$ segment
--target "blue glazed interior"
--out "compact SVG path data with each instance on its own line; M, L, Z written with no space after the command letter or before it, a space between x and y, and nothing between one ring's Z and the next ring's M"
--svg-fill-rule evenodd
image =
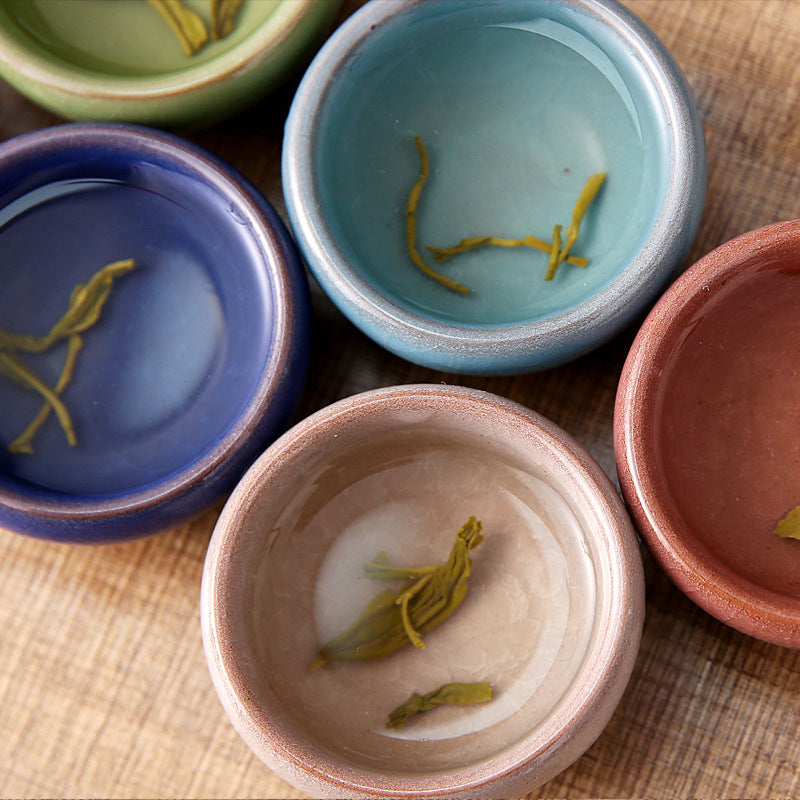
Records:
M611 29L577 9L543 0L444 2L418 4L373 32L331 80L319 118L315 173L323 213L346 258L369 284L405 309L433 319L481 327L521 324L557 315L583 303L611 283L641 249L664 202L669 161L666 119L642 68ZM573 254L589 258L586 269L563 264L552 282L543 281L549 256L528 248L483 248L437 265L424 247L455 245L461 238L488 235L514 239L532 235L550 242L554 224L569 225L573 207L589 175L607 171L607 180L586 216ZM421 137L430 158L430 178L423 188L418 213L418 247L430 266L474 290L465 298L425 276L409 259L405 236L405 207L421 165L413 137Z
M34 454L9 454L6 447L26 426L42 404L40 397L0 376L0 483L9 488L24 482L28 494L57 497L63 494L100 498L133 492L168 478L201 459L229 431L257 389L269 357L272 328L272 289L263 259L241 209L219 189L166 158L110 146L72 153L44 151L0 173L0 328L42 336L66 311L72 290L110 262L134 257L138 268L117 279L98 323L85 332L73 379L61 396L75 424L78 445L70 448L53 414L33 440ZM40 355L22 354L27 364L52 386L59 376L67 350L65 344Z

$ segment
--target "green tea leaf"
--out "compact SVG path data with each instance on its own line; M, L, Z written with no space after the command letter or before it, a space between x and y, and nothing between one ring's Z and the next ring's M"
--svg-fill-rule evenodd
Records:
M784 517L779 521L773 532L781 538L789 538L800 539L800 505L793 509Z
M66 408L56 394L29 368L11 351L0 351L0 373L11 379L23 387L40 394L54 411L63 429L68 442L73 447L76 443L76 438L70 416Z
M48 346L46 337L38 337L11 332L0 329L0 349L9 350L20 350L28 352L41 352Z
M422 258L417 248L417 217L419 201L423 188L429 177L429 161L427 151L421 139L418 135L415 140L420 162L420 167L417 181L412 188L408 198L406 212L406 241L408 253L411 260L424 274L451 290L463 294L469 294L469 288L432 269Z
M446 683L434 691L423 695L414 692L410 698L391 712L388 717L387 728L399 729L403 727L408 719L422 713L443 705L466 705L487 702L492 699L492 685L486 682L462 683Z
M562 226L556 223L553 230L553 240L548 265L548 270L545 277L545 281L551 279L560 263L560 254L562 242L562 234L561 236Z
M174 32L187 56L191 56L198 52L207 42L209 37L207 28L202 18L180 0L148 0L149 4L160 14Z
M37 415L20 435L8 447L9 452L26 453L33 453L32 438L47 419L52 406L48 401L40 409ZM53 391L56 396L61 394L72 378L77 355L82 346L82 338L77 334L73 334L69 339L68 353L58 381ZM75 444L75 441L69 443Z
M212 0L211 14L212 20L212 38L217 39L224 38L232 32L234 28L234 18L243 0Z
M490 246L505 248L513 248L526 247L550 254L553 248L552 244L533 236L527 236L521 239L511 239L492 236L483 236L481 237L468 237L460 240L456 245L446 248L439 248L427 246L426 250L432 253L436 262L441 263L456 255L478 248ZM588 262L586 258L569 255L566 260L570 264L581 267L587 266Z
M359 661L382 657L409 643L424 647L420 634L440 624L456 610L467 590L467 579L471 570L469 551L482 542L481 523L472 516L456 535L456 541L446 563L438 566L409 569L388 567L384 562L365 565L365 574L382 578L411 578L408 584L398 592L387 589L373 598L359 617L350 627L323 646L309 667L312 671L319 668L329 661Z
M72 291L67 311L45 337L36 337L0 330L0 374L43 396L45 403L30 424L9 446L10 452L23 453L33 453L32 438L47 418L51 409L55 412L70 445L76 445L75 432L68 412L58 396L72 379L78 353L83 345L79 335L97 322L116 278L134 269L136 265L132 258L109 264L96 273L86 285L78 284ZM43 351L65 338L69 341L66 359L56 387L52 390L17 355L18 350L35 353Z
M109 264L93 276L85 286L77 285L73 291L69 308L63 318L55 325L46 338L49 345L59 340L84 331L96 323L112 288L114 279L134 269L136 265L133 258Z
M555 225L552 244L531 235L518 240L493 236L478 236L462 238L456 245L445 248L429 247L424 248L432 253L436 262L441 263L459 254L478 248L491 246L507 248L528 247L542 251L550 255L545 280L549 281L553 279L560 264L566 261L576 266L585 267L589 261L585 258L571 256L570 252L578 237L580 225L590 205L599 191L606 177L606 173L598 173L590 176L573 208L571 224L567 230L565 242L561 238L562 225ZM416 216L420 195L429 173L428 157L420 138L416 137L415 141L420 155L420 176L409 197L407 208L407 246L411 259L422 271L455 291L467 293L468 289L431 269L422 259L416 248Z
M373 579L383 579L392 580L396 579L413 580L423 577L437 570L438 566L428 566L416 568L394 567L388 563L388 557L385 553L381 553L372 562L365 564L363 569L365 577Z
M590 176L573 209L572 220L566 234L566 239L557 257L551 260L545 280L553 280L557 269L567 258L578 237L580 225L588 208L596 196L606 177L606 172L594 174Z
M110 292L115 279L135 268L136 264L133 258L109 264L94 275L86 285L78 284L73 290L67 312L56 323L46 336L37 337L0 330L0 348L8 350L20 350L33 353L42 352L63 339L84 331L96 323Z

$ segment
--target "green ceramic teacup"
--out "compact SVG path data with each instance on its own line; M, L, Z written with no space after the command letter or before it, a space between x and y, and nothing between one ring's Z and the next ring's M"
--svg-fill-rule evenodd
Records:
M225 38L211 41L195 54L187 57L169 25L148 0L58 0L0 0L0 76L35 102L60 115L75 120L115 120L165 126L205 124L240 109L274 87L302 57L331 20L339 5L338 0L244 0L236 13L234 30ZM183 0L183 4L210 23L212 0Z

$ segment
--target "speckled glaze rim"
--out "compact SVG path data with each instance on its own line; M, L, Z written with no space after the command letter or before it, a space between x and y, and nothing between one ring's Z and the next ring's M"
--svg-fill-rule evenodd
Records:
M592 350L618 333L664 289L685 256L699 226L706 189L706 155L703 131L684 74L659 39L633 14L615 0L552 0L612 31L620 41L620 52L646 73L667 118L669 151L666 155L666 198L646 244L616 280L595 296L561 314L526 324L501 327L482 327L444 323L401 307L374 289L349 263L323 215L316 180L314 147L322 108L331 77L346 67L349 55L399 14L425 0L386 0L368 3L344 22L321 49L300 84L287 122L283 154L283 181L288 214L296 237L313 273L329 296L354 323L385 348L426 366L458 372L491 374L514 373L551 367Z
M728 279L767 260L779 258L782 253L791 253L795 260L800 259L800 220L771 224L746 233L723 244L699 260L675 282L654 307L637 334L622 371L615 404L614 439L618 474L624 497L638 529L655 558L674 583L699 606L721 621L750 636L782 646L800 648L800 599L788 597L756 585L732 570L709 549L696 539L688 540L685 529L675 518L662 496L663 490L654 478L655 402L663 367L687 319L694 316Z
M212 449L179 473L137 491L113 493L104 498L28 494L0 483L0 521L13 529L39 536L31 527L64 525L79 535L63 537L71 541L103 541L137 537L177 524L211 504L239 478L255 456L265 427L277 424L270 414L271 407L293 406L295 393L305 374L309 346L304 333L311 323L306 281L293 242L279 217L243 176L209 152L174 135L128 124L75 123L55 127L16 137L0 145L0 170L22 165L42 155L56 159L67 150L90 152L97 147L112 147L152 156L162 163L167 158L184 174L193 175L220 194L230 198L250 224L241 228L247 231L263 260L273 299L273 323L271 348L261 379L233 425ZM291 409L287 409L278 427L285 428ZM160 513L164 518L160 524L153 522ZM206 496L215 487L215 498Z
M617 705L628 682L638 650L644 613L644 584L642 564L635 534L620 497L601 468L571 437L553 423L519 404L482 391L441 385L409 385L369 391L332 404L300 422L266 450L236 487L220 516L207 551L201 589L201 624L207 663L217 693L235 728L256 755L272 770L313 797L486 797L515 796L555 776L581 755L601 733ZM404 410L460 417L469 427L506 425L524 449L536 452L554 486L564 492L567 485L581 501L580 514L592 519L604 584L610 591L599 596L595 630L582 668L553 715L536 732L489 759L466 768L424 777L403 778L342 764L300 738L282 721L280 709L260 707L242 664L248 658L237 645L233 610L227 601L242 572L253 567L240 550L254 533L246 520L256 498L283 474L302 474L302 455L324 446L332 436L344 435L372 415L391 415Z

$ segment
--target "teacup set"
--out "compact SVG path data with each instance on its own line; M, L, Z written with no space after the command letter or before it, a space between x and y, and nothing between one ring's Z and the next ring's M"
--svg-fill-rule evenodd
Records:
M257 756L286 781L316 797L493 797L521 795L562 772L598 738L624 694L638 651L645 609L644 577L637 533L676 584L716 618L763 641L800 648L800 570L792 489L800 451L783 429L796 388L789 369L800 267L800 222L778 223L724 244L677 277L699 226L706 190L706 141L686 80L661 41L616 0L369 0L327 37L299 83L286 123L282 155L285 221L241 172L167 128L208 123L253 102L296 69L331 24L339 4L328 0L220 3L127 2L121 12L141 37L110 48L115 16L105 8L82 28L80 43L58 38L59 14L46 21L50 39L29 35L40 21L16 0L0 7L0 75L30 99L76 122L15 137L0 146L0 526L23 534L71 543L103 543L148 535L182 524L227 496L205 558L201 597L202 635L211 678L231 722ZM307 269L331 301L365 335L404 360L455 375L527 374L576 359L635 325L640 326L619 381L613 441L622 496L586 450L551 420L504 397L454 385L414 384L375 389L340 400L288 428L304 385L313 339ZM414 718L394 725L390 711L410 702ZM347 635L355 646L323 648Z

